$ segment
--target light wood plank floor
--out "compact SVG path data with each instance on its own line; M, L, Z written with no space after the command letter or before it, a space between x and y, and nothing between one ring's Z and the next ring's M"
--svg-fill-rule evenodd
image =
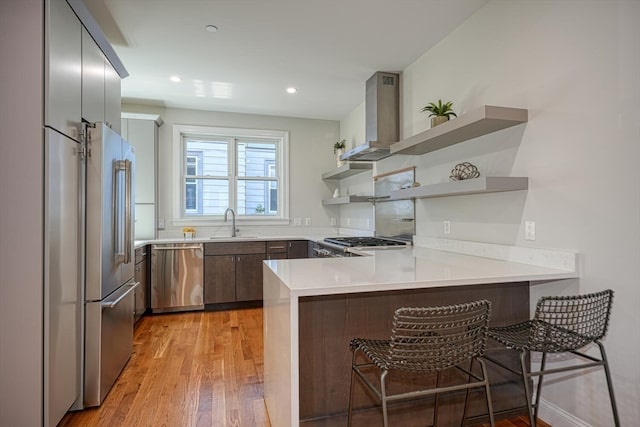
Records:
M135 333L133 355L101 407L67 414L58 427L92 426L125 427L150 426L185 427L270 426L263 398L263 351L262 308L218 312L197 312L148 316L141 319ZM497 427L522 427L529 425L525 417L498 422Z

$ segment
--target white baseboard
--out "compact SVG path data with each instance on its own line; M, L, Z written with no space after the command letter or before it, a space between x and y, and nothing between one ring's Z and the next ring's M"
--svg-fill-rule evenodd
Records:
M539 418L554 427L592 427L592 426L579 418L557 406L547 401L541 397L539 413Z

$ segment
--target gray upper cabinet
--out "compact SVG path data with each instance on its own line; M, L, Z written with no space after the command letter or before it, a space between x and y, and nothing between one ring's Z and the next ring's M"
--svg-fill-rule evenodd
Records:
M109 61L105 57L104 64L104 88L105 92L104 99L104 122L111 128L118 133L121 133L121 79Z
M104 122L105 112L105 59L103 54L86 29L82 26L82 118L90 122Z
M136 161L135 170L136 174L135 193L135 203L145 203L154 204L156 201L156 190L155 185L157 126L155 121L150 120L127 119L127 132L126 139L136 148Z
M47 35L48 53L45 57L46 70L45 75L45 124L71 138L79 141L81 129L81 93L82 78L81 74L82 64L82 27L76 16L65 0L50 0L49 5L46 33Z
M136 149L135 180L135 238L139 240L156 239L157 195L158 128L163 123L161 118L157 116L146 118L128 118L128 114L124 113L121 122L121 135Z

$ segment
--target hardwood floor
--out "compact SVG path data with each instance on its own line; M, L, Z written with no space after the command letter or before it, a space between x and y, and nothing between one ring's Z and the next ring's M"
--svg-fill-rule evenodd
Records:
M182 313L148 316L141 319L135 333L133 355L101 407L67 414L58 427L93 426L125 427L148 426L185 427L190 426L215 427L238 426L242 427L271 426L263 399L263 353L262 308L230 311ZM525 417L497 422L497 427L522 427L529 425ZM548 424L538 423L541 427Z

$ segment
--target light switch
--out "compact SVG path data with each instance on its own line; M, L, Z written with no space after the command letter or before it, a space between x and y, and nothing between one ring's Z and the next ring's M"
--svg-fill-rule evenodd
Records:
M305 217L304 222L305 226L310 226L312 223L312 219L309 217Z

